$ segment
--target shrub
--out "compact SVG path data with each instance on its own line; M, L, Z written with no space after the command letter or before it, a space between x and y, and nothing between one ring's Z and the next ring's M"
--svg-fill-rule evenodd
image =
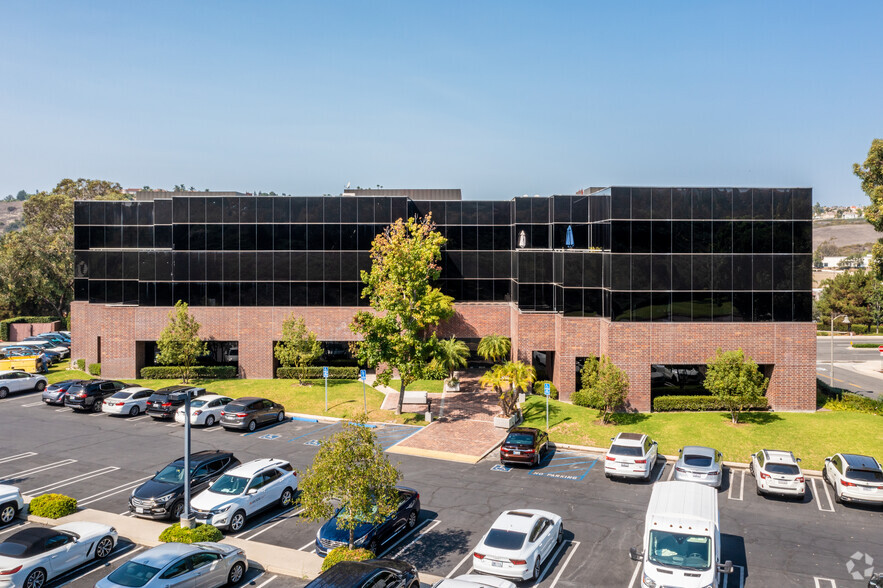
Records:
M876 349L879 345L879 343L875 343L861 342L855 343L855 342L851 344L853 348L871 348Z
M822 380L817 378L817 405L823 408L834 411L845 411L879 415L883 416L883 400L876 400L859 395L847 390L832 387Z
M851 330L857 335L862 335L867 334L868 330L868 325L857 324L853 325Z
M77 499L61 494L43 494L32 499L29 505L28 513L32 515L54 519L57 519L74 513L77 509Z
M329 379L359 379L359 368L354 366L343 367L340 366L336 367L329 367ZM297 375L294 368L286 367L279 367L276 372L276 377L282 379L297 379ZM320 366L312 366L307 370L306 379L323 379L323 368Z
M88 369L88 373L91 375L96 376L100 376L101 374L101 364L99 363L92 363L94 364L89 364Z
M207 379L234 379L237 375L237 368L234 366L191 366L190 371L192 377ZM142 379L174 379L183 378L184 370L184 366L152 366L142 368L140 374Z
M570 399L574 405L600 410L604 408L604 400L600 393L594 390L586 389L575 390Z
M223 538L223 533L217 528L211 525L201 524L189 529L181 527L179 523L176 523L163 530L159 537L159 541L164 542L190 543L203 542L220 542Z
M9 325L16 323L48 323L61 320L59 317L51 316L19 316L0 321L0 340L5 341L9 339Z
M85 371L85 359L77 359L74 366L77 370L81 371Z
M683 411L724 411L729 410L726 403L716 396L662 396L653 399L652 408L654 412ZM766 410L769 408L765 398L762 403L753 404L747 407L746 410Z
M533 394L544 396L544 384L548 383L550 386L550 399L558 399L559 395L556 386L550 381L546 380L542 380L534 383L533 388Z
M322 563L321 570L323 572L340 562L345 561L363 561L372 559L376 556L370 551L362 548L358 548L350 550L347 546L342 546L333 549L329 552Z
M827 331L826 331L821 330L817 331L817 336L828 336L831 334Z

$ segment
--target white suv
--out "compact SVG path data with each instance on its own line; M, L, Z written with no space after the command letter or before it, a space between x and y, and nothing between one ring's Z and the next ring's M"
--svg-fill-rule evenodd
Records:
M24 508L24 503L20 492L18 488L10 485L0 485L0 526L4 526L12 522L20 511Z
M838 504L845 501L883 505L883 467L874 457L839 453L825 459L823 478L832 486L835 495L834 499Z
M803 498L805 494L805 478L799 465L800 459L796 458L791 451L763 450L753 454L749 468L756 481L756 491L758 495L767 494L775 494L792 496Z
M656 463L658 455L657 443L653 441L646 435L638 433L619 433L615 438L611 438L612 443L605 457L605 464L604 469L606 477L635 477L649 480L652 470Z
M226 472L209 487L191 500L191 506L196 521L237 532L243 528L247 519L260 511L277 506L285 508L293 504L298 482L297 473L286 460L264 458L245 463Z

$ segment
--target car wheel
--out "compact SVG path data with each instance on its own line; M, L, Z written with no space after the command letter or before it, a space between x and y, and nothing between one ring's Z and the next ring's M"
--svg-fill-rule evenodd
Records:
M179 519L183 515L184 507L184 502L180 500L173 504L170 510L172 514L172 519Z
M42 392L46 387L46 382L42 381L38 381L36 387L37 392Z
M280 411L277 415L277 422L283 422L285 418L285 415L283 411Z
M232 585L238 583L243 578L245 571L245 565L241 562L237 562L231 569L228 575L228 584Z
M539 556L537 556L534 563L532 575L530 579L532 580L536 580L539 578L541 569L541 561Z
M102 401L96 398L93 402L92 409L93 412L101 412L102 410Z
M24 588L42 588L46 582L46 572L41 568L37 568L30 573L26 578L23 584Z
M749 472L751 475L756 477L755 475L753 463L752 461L750 464L749 462Z
M374 539L369 543L368 550L375 556L373 557L378 558L380 554L379 553L379 545L376 539Z
M540 463L540 457L538 453L534 458L532 463L532 467L538 467Z
M232 532L237 532L243 528L245 524L246 520L246 516L244 511L240 510L235 513L231 519L229 527Z
M417 520L418 516L416 511L411 511L411 512L408 517L407 524L408 528L410 529L414 529L417 523Z
M213 416L210 415L206 417L205 425L206 427L210 427L214 425L215 424L215 420Z
M842 504L842 501L840 493L835 489L834 494L834 499L835 503L840 504Z
M822 471L823 476L823 480L827 483L830 483L827 471L827 467L826 465Z
M280 506L284 508L290 506L293 502L293 491L289 488L285 488L281 495L280 500Z
M8 393L9 392L7 388L4 387L0 387L0 399L3 399L7 397Z
M113 539L108 535L100 540L96 547L95 551L95 555L96 559L102 559L108 556L112 552L114 545Z
M139 415L140 411L140 410L139 406L135 405L130 409L129 414L131 417L135 417Z
M758 484L756 484L756 493L759 497L760 496L762 495L762 491L760 485Z
M0 522L4 525L12 522L15 518L17 511L15 504L10 503L0 506Z
M254 420L250 420L247 426L247 429L252 432L256 430L256 421Z

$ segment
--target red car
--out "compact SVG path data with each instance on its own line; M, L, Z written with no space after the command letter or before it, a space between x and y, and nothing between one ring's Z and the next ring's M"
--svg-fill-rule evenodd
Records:
M511 430L501 446L500 451L500 462L504 465L508 463L517 463L537 466L549 449L549 442L547 433L536 428L522 427L516 427Z

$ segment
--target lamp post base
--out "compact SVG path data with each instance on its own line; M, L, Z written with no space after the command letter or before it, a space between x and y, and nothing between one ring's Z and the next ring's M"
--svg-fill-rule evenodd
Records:
M192 529L195 525L195 521L194 517L190 516L180 516L180 527L184 529Z

